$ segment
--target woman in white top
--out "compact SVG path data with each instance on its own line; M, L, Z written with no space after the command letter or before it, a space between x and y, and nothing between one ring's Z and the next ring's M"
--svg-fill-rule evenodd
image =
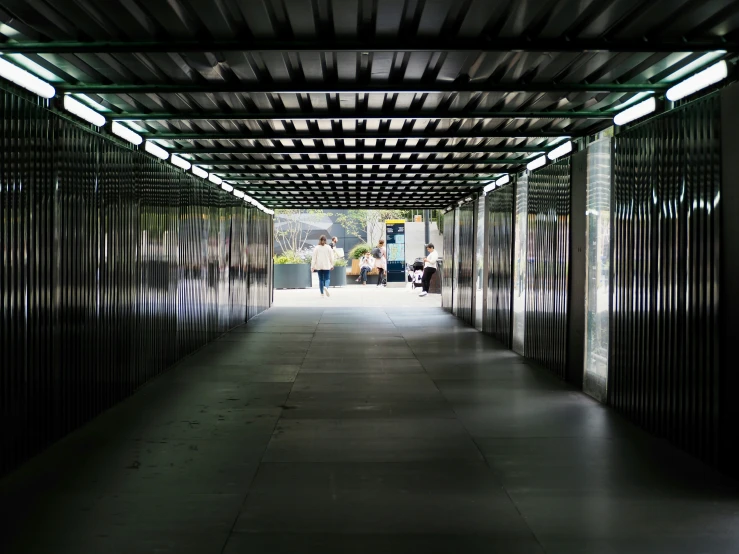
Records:
M381 253L381 257L375 259L375 267L379 270L378 277L377 286L383 284L385 274L387 270L387 261L385 244L384 240L380 239L377 247Z
M326 235L322 235L319 239L319 243L313 250L311 265L312 271L318 272L319 287L321 295L330 296L328 288L330 284L330 271L334 266L334 251L327 243Z

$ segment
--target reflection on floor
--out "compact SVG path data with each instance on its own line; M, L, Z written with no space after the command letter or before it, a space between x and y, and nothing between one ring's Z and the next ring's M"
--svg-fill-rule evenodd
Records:
M318 298L316 291L277 292L277 306L197 353L129 399L63 441L0 483L3 513L1 552L237 554L242 553L536 553L579 554L729 553L739 551L739 493L736 486L663 442L650 438L610 411L440 310L437 298L419 299L405 290L356 291L384 307L341 307L351 297L339 291L329 299Z

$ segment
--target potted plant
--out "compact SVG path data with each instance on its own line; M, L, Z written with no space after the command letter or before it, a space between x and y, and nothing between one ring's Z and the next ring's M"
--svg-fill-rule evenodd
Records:
M297 253L293 251L287 251L279 255L274 257L274 288L279 289L311 288L312 284L312 276L310 266L310 258L302 253Z
M347 276L346 274L347 260L342 257L336 259L334 263L334 270L331 275L331 286L347 286Z
M351 271L350 274L354 276L360 274L360 260L365 253L370 252L372 247L366 243L360 243L352 248L349 253L349 257L352 261Z

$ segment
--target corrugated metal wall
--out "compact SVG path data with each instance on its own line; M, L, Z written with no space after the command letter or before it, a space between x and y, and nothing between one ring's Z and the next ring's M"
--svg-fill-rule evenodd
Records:
M455 210L444 213L443 226L443 238L444 250L442 274L442 305L445 310L451 312L453 307L453 283L455 260L455 251L454 247L455 241L454 235L455 223Z
M567 158L538 170L528 176L528 199L525 340L525 355L540 362L562 378L566 377L567 328L570 205L570 160Z
M509 185L490 192L486 198L486 230L488 243L487 258L487 285L488 289L483 331L497 337L506 346L511 347L512 337L512 317L513 257L515 185Z
M720 189L720 109L718 96L714 95L668 113L616 136L613 166L613 295L608 392L609 402L638 423L708 461L715 461L718 447L718 304Z
M269 306L269 283L271 218L196 178L107 139L48 111L44 107L0 89L0 312L0 413L7 424L0 440L0 472L4 472L131 393L150 378L228 328L245 321L247 298L250 316Z
M474 325L473 303L476 272L475 255L475 215L476 211L474 202L467 202L458 209L459 221L459 247L455 255L455 261L458 265L456 297L457 309L456 315L470 325Z

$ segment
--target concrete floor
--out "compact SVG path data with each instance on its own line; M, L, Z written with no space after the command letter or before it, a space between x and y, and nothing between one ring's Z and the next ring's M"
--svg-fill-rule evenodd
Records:
M357 287L336 291L330 299L318 298L316 290L278 292L274 308L193 355L136 394L1 481L0 551L4 553L170 553L186 554L362 553L655 554L739 553L739 489L728 480L661 441L647 436L610 411L440 310L438 295L420 299L402 289L364 290Z

